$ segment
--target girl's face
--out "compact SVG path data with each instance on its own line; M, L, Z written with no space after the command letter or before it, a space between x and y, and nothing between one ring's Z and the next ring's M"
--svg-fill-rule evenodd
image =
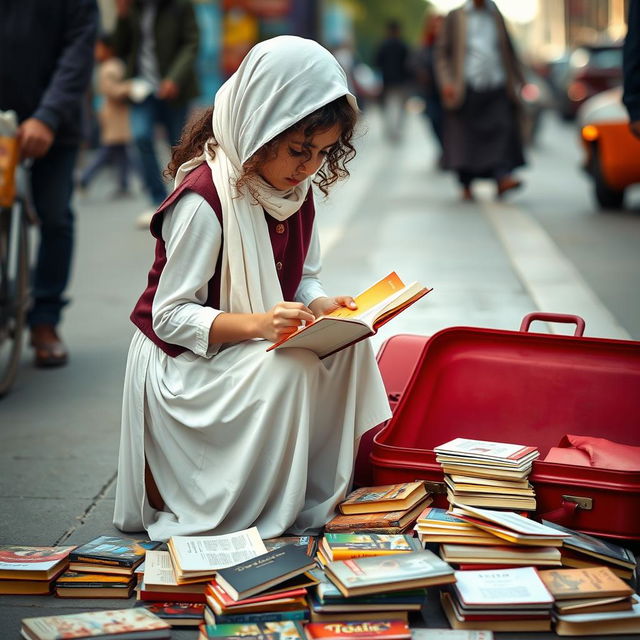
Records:
M259 169L260 176L274 188L280 190L288 190L316 172L324 162L329 151L338 141L342 132L340 127L337 123L332 128L316 133L310 140L306 140L302 131L293 131L282 137L278 144L276 156L264 162ZM307 160L307 152L311 154Z

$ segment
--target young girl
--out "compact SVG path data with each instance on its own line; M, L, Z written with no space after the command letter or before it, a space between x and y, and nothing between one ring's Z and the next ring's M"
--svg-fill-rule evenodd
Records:
M127 365L114 525L127 532L146 529L151 539L166 540L172 535L223 534L256 525L263 538L317 530L325 524L349 488L355 451L361 433L389 417L389 405L369 341L364 341L323 360L304 348L266 352L269 343L339 306L356 306L350 296L327 297L319 280L320 258L311 187L312 179L324 193L339 178L349 175L344 165L355 153L351 143L357 106L347 87L345 75L333 56L316 42L286 35L254 46L237 71L216 94L213 110L185 131L169 166L177 187L156 212L150 228L157 240L155 257L146 288L131 316L138 329L132 340Z

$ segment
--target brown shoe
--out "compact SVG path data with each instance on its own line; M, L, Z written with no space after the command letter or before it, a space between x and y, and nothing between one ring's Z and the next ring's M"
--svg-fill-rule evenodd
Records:
M497 188L497 192L496 196L500 198L508 191L520 188L522 186L522 182L510 176L508 176L498 181Z
M473 193L470 187L466 186L462 188L461 195L461 200L466 202L470 202L475 200L474 194Z
M43 324L31 326L31 345L35 351L35 357L34 362L37 367L57 367L66 365L68 360L68 353L64 344L57 334L56 329L54 325Z

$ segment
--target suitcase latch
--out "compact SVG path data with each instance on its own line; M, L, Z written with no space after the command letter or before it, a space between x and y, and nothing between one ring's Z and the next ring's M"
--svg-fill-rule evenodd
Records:
M585 510L592 510L593 506L593 499L589 497L583 497L567 495L562 495L562 499L567 502L576 503L580 509Z

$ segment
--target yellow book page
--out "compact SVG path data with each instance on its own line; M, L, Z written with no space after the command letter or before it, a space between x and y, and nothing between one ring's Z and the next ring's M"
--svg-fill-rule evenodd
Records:
M371 287L354 298L358 308L356 309L349 309L346 307L341 307L328 314L328 317L336 317L351 318L358 317L367 311L380 303L398 291L404 288L404 284L395 271L394 271Z

